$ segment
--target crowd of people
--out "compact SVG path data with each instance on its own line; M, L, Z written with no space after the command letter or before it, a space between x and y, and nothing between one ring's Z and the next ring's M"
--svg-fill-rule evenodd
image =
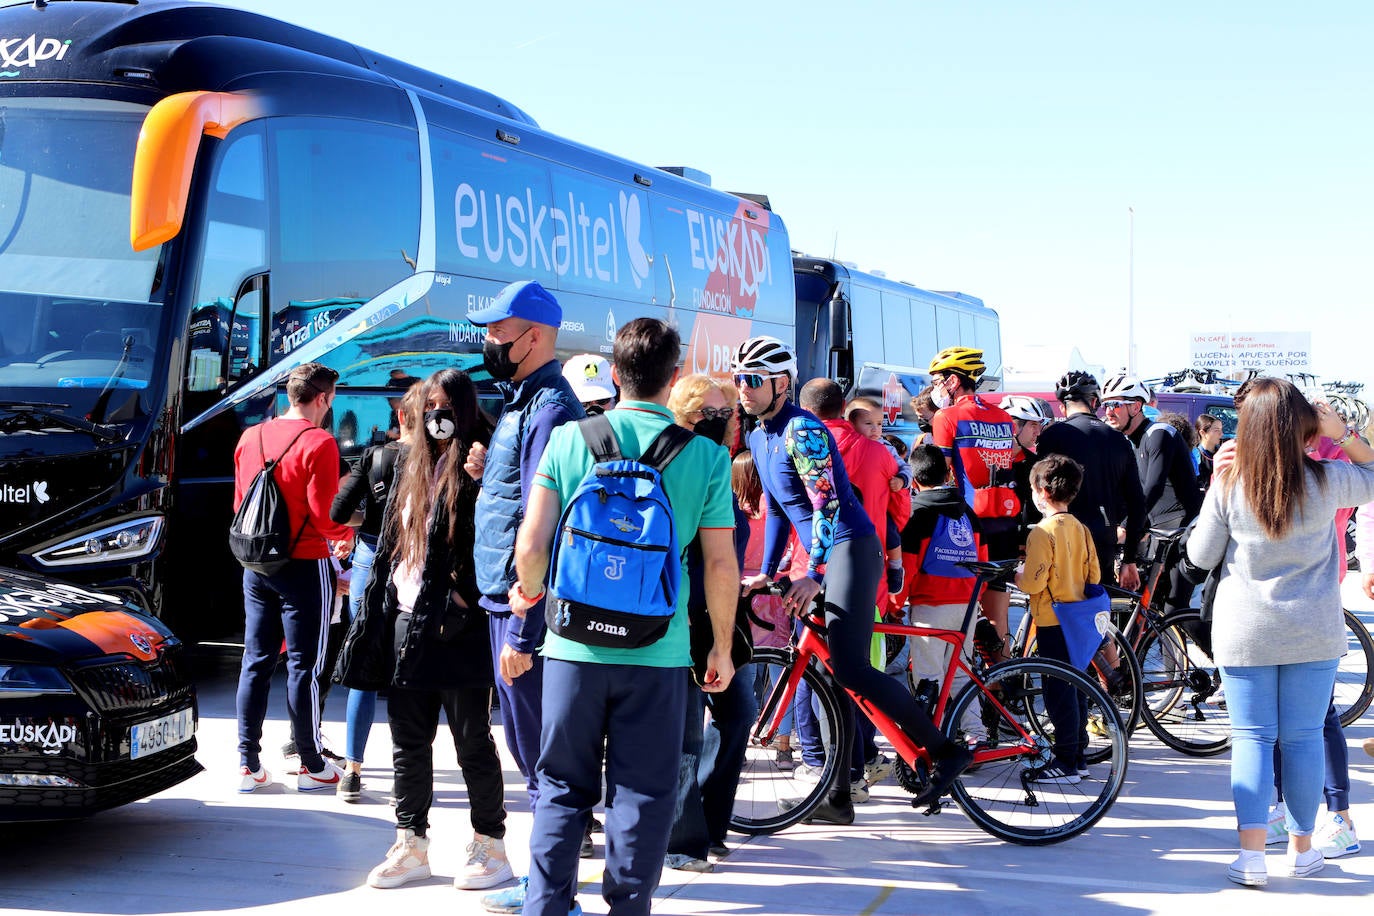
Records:
M663 867L709 872L721 855L760 690L750 665L736 671L739 599L785 577L780 609L797 616L820 597L835 680L896 722L932 755L929 785L912 804L936 802L971 763L981 726L971 719L953 740L932 723L928 706L872 662L874 616L957 628L975 584L963 561L1024 559L1015 584L1027 594L1041 655L1071 661L1055 605L1083 600L1096 582L1136 588L1148 528L1196 525L1167 585L1170 605L1189 606L1199 569L1217 579L1212 637L1234 728L1233 785L1241 852L1227 874L1244 885L1265 883L1264 845L1287 840L1289 874L1314 875L1325 858L1357 852L1339 722L1330 701L1342 634L1336 513L1374 501L1374 451L1325 404L1312 405L1288 382L1257 379L1240 395L1237 438L1222 446L1220 422L1156 416L1151 389L1133 377L1068 373L1055 386L1063 420L1033 396L982 394L983 352L962 346L941 350L929 364L930 386L911 400L922 430L911 442L883 434L882 407L823 379L801 380L794 350L776 337L750 337L734 355L730 380L679 373L679 334L660 320L639 317L620 328L610 357L555 358L562 308L537 281L514 282L468 320L486 330L482 363L503 397L495 419L480 409L473 379L455 368L413 380L396 406L395 434L342 474L337 443L323 428L338 375L314 362L290 372L287 413L245 431L236 452L236 507L260 470L273 467L294 535L289 559L274 573L245 569L245 648L237 698L242 793L271 784L260 747L271 677L284 650L298 789L360 799L366 739L383 690L392 744L396 838L366 881L383 889L430 877L428 828L434 788L433 745L443 711L468 791L472 834L455 887L494 890L481 899L490 913L577 914L577 864L604 831L604 896L613 914L648 913ZM811 819L849 825L871 786L893 772L866 718L847 705L838 749L850 762ZM331 674L348 690L344 767L326 758L319 723L339 560L351 564L346 633ZM1052 760L1027 775L1031 783L1072 784L1091 778L1081 702L1071 695L1046 697L1056 732ZM502 770L491 723L494 690L507 749L524 780L534 822L528 851L508 850ZM802 692L775 744L778 766L820 772L814 717ZM1006 589L985 593L977 628L996 659L1010 656ZM915 638L908 649L914 684L939 680L951 647ZM663 722L682 722L682 742L663 740ZM1365 507L1360 530L1374 535L1374 508ZM1329 814L1319 819L1323 779ZM604 825L591 815L604 798Z

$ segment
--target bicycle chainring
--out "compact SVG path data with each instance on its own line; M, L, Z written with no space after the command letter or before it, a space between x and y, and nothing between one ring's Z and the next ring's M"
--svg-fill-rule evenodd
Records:
M929 775L925 762L919 762L915 770L902 759L898 757L895 764L895 777L898 784L903 790L913 795L918 795L925 790L929 782Z

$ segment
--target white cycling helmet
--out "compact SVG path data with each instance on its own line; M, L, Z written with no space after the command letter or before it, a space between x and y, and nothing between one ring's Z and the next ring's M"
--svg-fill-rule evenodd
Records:
M1100 396L1103 401L1113 400L1136 399L1146 404L1152 399L1153 395L1149 387L1132 375L1121 373L1107 378L1101 388Z
M1053 417L1046 409L1039 399L1022 395L1007 395L1001 401L999 406L1012 417L1020 420L1045 424L1052 421Z
M768 336L756 336L748 339L742 344L732 360L731 367L733 373L788 374L795 383L798 370L796 357L793 349L776 337Z

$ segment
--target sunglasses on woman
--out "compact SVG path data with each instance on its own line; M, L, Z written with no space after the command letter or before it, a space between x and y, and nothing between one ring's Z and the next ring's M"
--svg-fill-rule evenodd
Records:
M710 408L712 407L704 407L699 409L702 420L723 419L728 419L733 413L732 409L728 407Z
M738 373L733 375L733 382L737 387L755 389L762 387L765 381L773 377L772 375L767 375L755 373Z

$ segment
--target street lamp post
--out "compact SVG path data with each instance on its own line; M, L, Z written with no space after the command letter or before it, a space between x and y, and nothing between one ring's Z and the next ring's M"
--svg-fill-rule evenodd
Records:
M1136 352L1134 336L1134 214L1133 207L1128 207L1128 289L1127 370L1128 374L1134 376L1136 372Z

